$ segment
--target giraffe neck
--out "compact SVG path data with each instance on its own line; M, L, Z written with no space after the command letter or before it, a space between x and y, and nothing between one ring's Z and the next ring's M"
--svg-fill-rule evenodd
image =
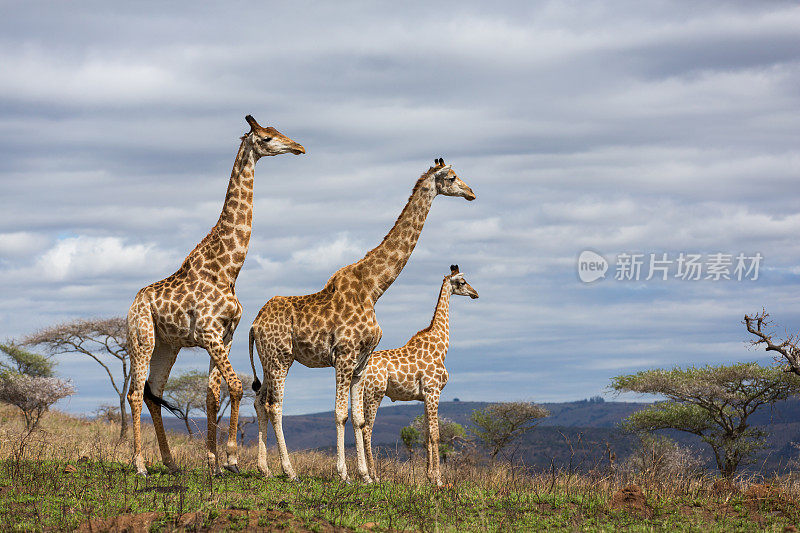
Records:
M212 271L219 279L234 284L244 262L248 249L251 233L253 206L254 169L257 158L250 144L246 138L242 142L234 163L222 211L216 225L187 258L187 262L197 267Z
M442 285L434 314L428 331L438 340L444 343L445 348L442 354L443 359L449 347L449 305L452 289L449 278L445 278Z
M435 183L432 174L426 173L418 180L406 205L392 228L379 245L370 251L357 265L361 282L371 296L373 302L377 301L399 275L406 264L417 243L436 193Z

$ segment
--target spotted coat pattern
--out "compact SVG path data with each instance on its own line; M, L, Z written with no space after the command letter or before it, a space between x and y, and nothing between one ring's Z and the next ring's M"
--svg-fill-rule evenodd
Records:
M425 405L427 448L427 474L430 481L442 485L439 464L439 438L438 405L441 393L449 378L444 362L449 346L449 305L451 293L478 298L478 293L466 281L455 264L450 275L444 277L432 321L428 327L418 332L403 347L374 352L362 376L365 425L362 433L369 473L372 479L378 479L371 444L371 437L378 408L385 395L393 401L423 401Z
M336 380L335 419L337 434L337 470L343 480L348 479L344 453L344 428L348 415L348 390L350 395L358 459L358 472L365 481L369 482L361 435L364 422L360 382L360 374L382 335L373 310L375 303L401 272L416 245L435 196L439 194L475 199L475 193L439 158L417 181L406 205L393 227L380 244L359 261L336 271L320 292L302 296L277 296L268 301L256 316L250 331L250 358L253 365L253 344L257 351L263 368L264 384L258 389L255 404L259 425L258 469L266 475L271 475L266 460L267 421L273 423L283 472L293 480L296 476L290 462L282 428L282 408L285 380L290 366L295 360L310 368L334 367Z
M263 128L248 114L251 130L243 137L234 164L222 212L216 225L186 258L177 273L139 290L128 312L128 341L131 364L131 381L128 394L133 419L134 453L133 461L139 475L147 475L142 455L140 419L143 399L151 413L163 462L171 470L177 470L164 433L159 401L180 348L201 347L207 351L211 359L207 395L208 437L207 441L209 465L216 473L220 472L216 451L216 415L219 405L221 380L225 378L231 397L231 412L227 446L227 468L237 472L236 433L242 386L228 359L232 337L242 314L242 308L235 294L235 282L245 259L250 239L253 209L254 166L259 157L284 153L305 153L303 147L272 128ZM144 395L146 376L153 398Z

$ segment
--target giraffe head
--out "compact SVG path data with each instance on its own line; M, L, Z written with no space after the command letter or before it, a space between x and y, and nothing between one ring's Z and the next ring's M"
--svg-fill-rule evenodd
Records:
M269 127L265 128L259 125L252 115L246 115L246 120L252 129L242 138L247 139L252 143L254 153L259 157L272 156L288 153L297 155L306 153L304 147L293 140L277 131L275 128Z
M435 160L435 165L428 170L428 175L432 175L434 179L436 188L436 193L448 196L459 196L471 201L475 199L476 195L468 185L462 180L457 175L452 169L450 165L445 165L443 158L439 158Z
M452 294L467 296L473 299L477 299L479 297L477 291L468 283L466 281L463 274L459 272L459 268L458 265L451 265L451 274L444 279L449 279L451 287Z

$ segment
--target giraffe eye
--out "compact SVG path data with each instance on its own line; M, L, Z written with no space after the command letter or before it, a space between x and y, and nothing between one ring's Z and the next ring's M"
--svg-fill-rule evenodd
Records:
M272 139L272 137L267 137L262 139L262 142L267 143L271 141Z

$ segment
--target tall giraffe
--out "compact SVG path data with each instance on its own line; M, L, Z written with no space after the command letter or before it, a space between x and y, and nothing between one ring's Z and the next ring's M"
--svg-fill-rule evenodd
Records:
M449 378L444 362L449 345L449 303L451 294L467 296L473 299L479 298L477 291L468 284L456 265L451 265L451 274L444 277L433 317L429 326L417 333L401 348L377 351L373 353L362 375L365 422L363 433L364 447L370 475L373 479L378 479L372 452L371 439L376 413L385 394L393 401L408 401L419 400L424 402L427 427L427 474L430 481L442 485L439 463L439 439L438 406L441 392Z
M370 481L364 456L360 431L364 424L363 403L358 397L358 376L383 335L374 314L374 305L401 272L415 247L434 199L438 195L459 196L471 201L475 199L475 194L440 157L417 181L406 205L393 227L378 246L370 251L360 261L339 269L319 292L305 296L272 297L260 311L250 329L250 358L254 374L253 347L254 342L263 367L264 386L256 379L252 386L257 392L255 404L259 425L258 469L266 475L271 475L266 460L267 415L275 431L283 472L292 479L297 478L290 462L282 428L282 408L285 379L290 366L295 360L310 368L334 367L336 379L335 418L337 433L337 470L344 481L348 479L344 451L344 429L348 414L347 396L350 389L358 457L358 472L366 482Z
M141 454L141 414L143 398L151 414L163 462L172 471L178 470L168 446L161 416L161 406L170 406L160 398L171 369L181 347L203 347L211 357L207 395L208 438L207 442L209 465L216 473L220 473L216 444L216 416L222 377L226 380L231 398L230 426L227 445L228 461L225 468L238 473L236 450L236 431L242 386L228 359L232 338L243 309L235 295L234 285L247 253L251 231L253 203L254 169L258 158L288 153L301 154L306 152L302 146L271 127L262 128L250 114L246 119L251 128L243 137L234 163L223 208L217 224L186 258L177 273L139 290L128 312L128 340L132 371L128 398L132 411L134 442L134 463L138 474L146 476L145 464ZM144 379L149 365L149 377Z

